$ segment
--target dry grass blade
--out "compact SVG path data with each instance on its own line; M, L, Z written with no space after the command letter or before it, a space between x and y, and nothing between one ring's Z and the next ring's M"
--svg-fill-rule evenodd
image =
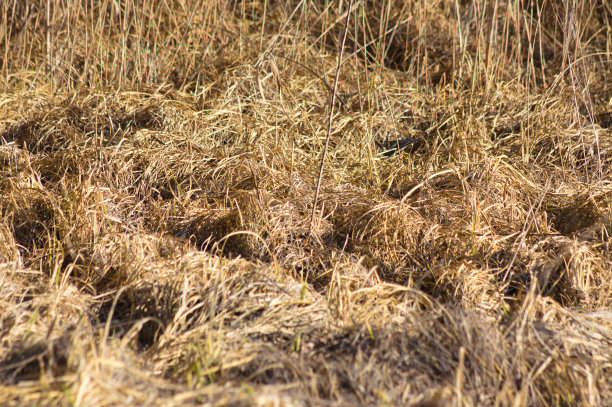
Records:
M329 143L333 126L334 111L337 95L338 84L340 72L349 24L351 12L352 0L349 0L346 15L346 19L338 56L338 63L334 80L333 88L331 93L328 124L327 133L319 167L319 172L316 185L315 194L313 200L311 217L309 229L309 234L311 234L314 222L317 204L318 200L325 162L329 146Z

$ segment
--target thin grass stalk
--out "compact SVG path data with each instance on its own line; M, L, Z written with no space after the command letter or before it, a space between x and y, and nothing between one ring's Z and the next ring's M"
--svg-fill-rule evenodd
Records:
M349 0L348 5L347 15L345 23L342 40L340 47L339 56L330 105L330 110L328 124L327 134L322 157L321 158L319 169L319 173L314 197L313 201L312 210L309 228L309 234L311 234L313 226L316 209L323 173L325 160L328 150L332 127L333 126L334 108L337 96L337 88L339 79L339 75L343 56L350 18L352 4L352 0Z

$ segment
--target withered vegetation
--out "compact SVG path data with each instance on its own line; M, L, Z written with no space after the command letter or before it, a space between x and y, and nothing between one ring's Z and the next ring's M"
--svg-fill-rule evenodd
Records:
M4 0L0 10L0 405L153 406L203 405L316 406L388 405L427 406L612 406L612 79L612 8L607 0L407 0L353 0L328 156L312 228L310 217L329 116L331 93L349 3L325 0L188 0L154 1Z

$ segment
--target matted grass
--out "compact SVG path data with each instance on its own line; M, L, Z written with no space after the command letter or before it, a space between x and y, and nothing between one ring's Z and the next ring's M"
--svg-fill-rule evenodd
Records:
M271 0L83 1L1 1L0 7L0 405L154 406L213 405L603 406L612 404L612 183L612 7L604 0L557 1L359 1L353 2L332 130L313 224L311 214L329 116L331 93L348 3L313 0L280 2Z

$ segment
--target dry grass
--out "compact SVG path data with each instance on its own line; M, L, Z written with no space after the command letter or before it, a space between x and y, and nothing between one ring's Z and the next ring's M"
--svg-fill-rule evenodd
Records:
M599 406L612 405L612 183L612 7L605 0L354 1L339 80L338 99L312 231L310 219L329 118L331 93L348 4L327 1L217 0L136 1L0 1L0 406L220 405Z

